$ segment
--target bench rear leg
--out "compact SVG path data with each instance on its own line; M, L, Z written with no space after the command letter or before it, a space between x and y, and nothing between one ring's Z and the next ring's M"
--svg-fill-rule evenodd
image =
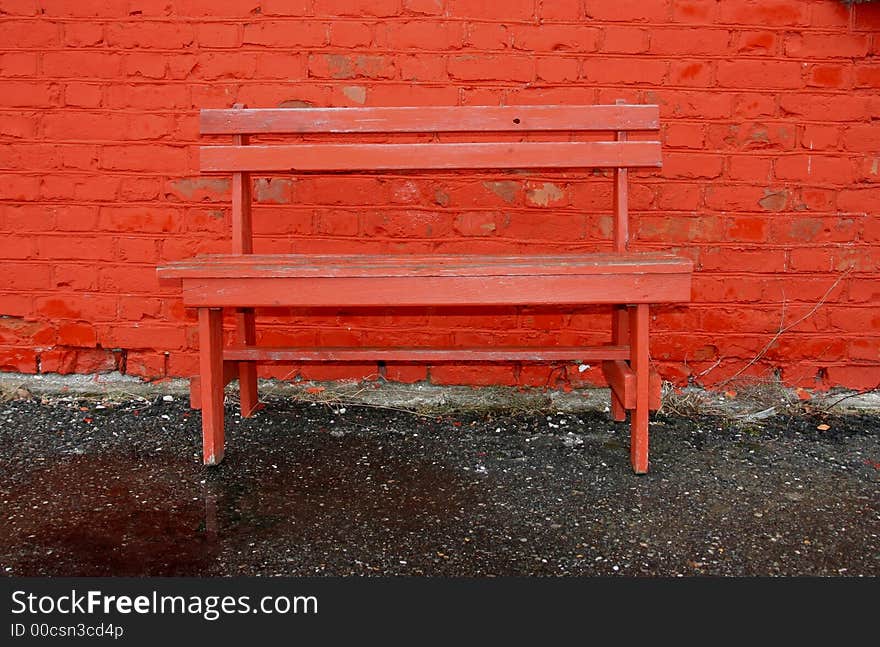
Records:
M616 345L630 345L629 324L629 314L626 306L615 306L612 315L612 343ZM624 421L626 418L626 410L623 403L612 390L611 395L611 415L613 420L618 421Z
M634 472L638 474L648 473L649 432L648 428L649 404L649 377L650 373L648 344L649 336L649 306L645 304L640 304L630 309L631 355L631 365L636 377L636 407L631 413L631 461Z
M222 323L222 308L199 308L200 380L200 390L202 411L203 459L205 465L217 465L222 461L224 453L224 381Z
M263 406L259 402L256 367L254 362L239 362L238 373L240 392L240 404L242 417L250 417ZM237 338L239 342L249 346L256 345L255 315L253 309L242 309L236 313Z

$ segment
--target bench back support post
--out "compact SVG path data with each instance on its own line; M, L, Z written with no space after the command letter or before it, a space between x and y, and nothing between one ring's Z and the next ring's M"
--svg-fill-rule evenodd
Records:
M233 254L253 254L252 215L251 205L252 201L252 181L250 173L244 172L234 172L232 180L232 248ZM248 135L235 134L233 138L233 146L243 146L248 144ZM234 104L233 109L243 109L245 104Z
M613 173L614 229L614 248L616 252L623 252L627 250L629 237L628 226L628 169L624 167L615 167ZM627 131L616 131L616 141L621 142L627 141ZM615 104L624 105L625 101L618 99Z

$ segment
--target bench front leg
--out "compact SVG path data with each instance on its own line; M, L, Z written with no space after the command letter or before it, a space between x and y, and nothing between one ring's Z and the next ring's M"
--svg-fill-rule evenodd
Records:
M241 416L250 417L263 406L259 402L257 386L256 364L252 362L238 362L238 370ZM256 345L256 331L254 309L247 308L236 311L236 323L237 341L248 346Z
M217 465L222 461L224 453L224 371L223 361L222 309L216 308L199 308L200 379L202 412L203 460L205 465Z
M612 313L612 343L616 345L622 345L626 346L630 345L629 324L629 315L627 306L623 305L614 305ZM613 420L618 421L624 421L626 418L626 412L625 403L621 400L616 392L612 388L611 393L611 415Z
M630 309L631 366L636 378L636 399L635 408L631 413L631 461L634 472L638 474L648 473L648 463L649 433L648 429L650 398L649 333L649 305L639 304Z

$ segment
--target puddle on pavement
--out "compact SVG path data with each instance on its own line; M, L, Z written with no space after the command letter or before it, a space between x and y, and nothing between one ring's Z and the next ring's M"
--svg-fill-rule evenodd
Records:
M364 549L363 544L404 544L412 536L429 534L455 521L455 510L474 504L474 485L457 480L452 470L441 465L399 458L367 440L350 437L341 442L310 442L297 446L296 434L240 450L218 469L205 469L189 458L162 454L150 457L114 453L59 456L54 462L45 461L15 483L1 488L0 566L6 575L128 576L139 575L169 576L210 575L223 560L238 563L283 563L283 555L316 543L351 547L353 555Z

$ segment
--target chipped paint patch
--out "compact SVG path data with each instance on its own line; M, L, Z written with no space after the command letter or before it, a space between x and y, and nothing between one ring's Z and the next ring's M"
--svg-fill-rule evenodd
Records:
M363 86L344 86L342 89L342 93L350 100L355 103L362 105L366 102L366 88Z
M530 205L537 206L547 206L559 203L564 197L564 192L556 184L544 182L540 187L529 189L526 194L527 201Z
M775 191L771 189L764 189L765 196L758 201L758 204L765 210L778 212L779 211L783 211L786 207L788 202L789 194L787 190L779 190Z
M508 203L513 203L520 188L520 184L517 182L506 180L508 181L487 181L483 182L483 186L500 197L503 200Z

